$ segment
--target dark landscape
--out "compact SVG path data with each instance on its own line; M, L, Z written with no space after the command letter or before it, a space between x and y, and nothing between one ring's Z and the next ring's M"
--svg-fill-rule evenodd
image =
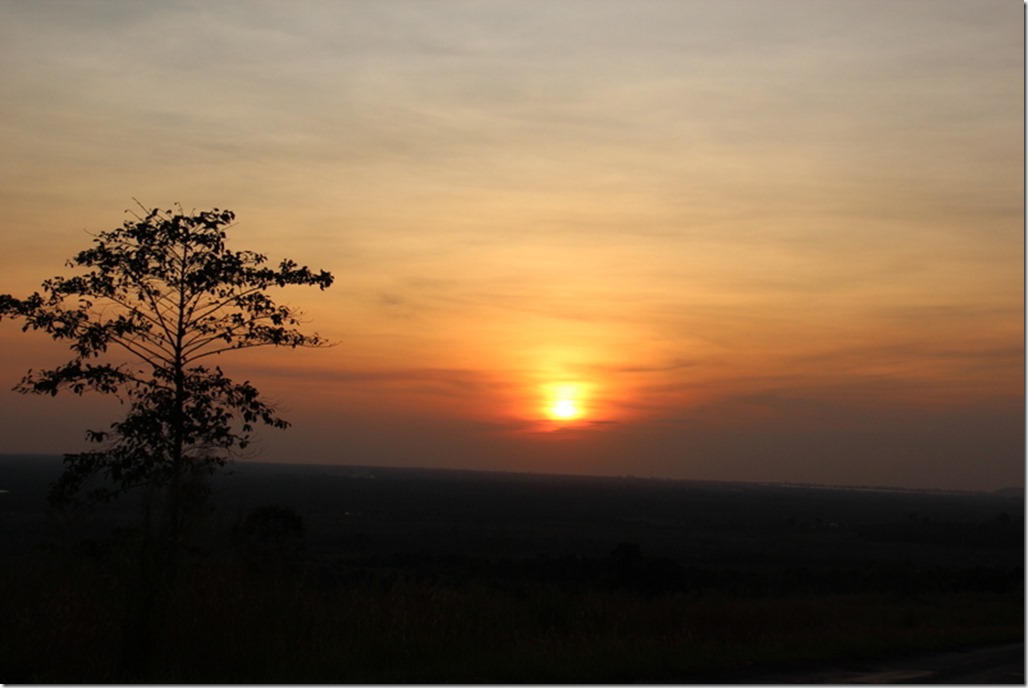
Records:
M284 682L288 683L551 682L776 682L835 664L933 651L1023 643L1024 503L1022 490L967 493L681 481L623 477L582 477L411 469L239 463L231 474L213 478L211 498L190 523L187 561L160 620L155 667L146 682ZM139 513L134 498L63 513L46 510L47 486L60 470L59 457L3 456L0 460L0 517L4 544L0 681L57 683L118 681L117 658Z

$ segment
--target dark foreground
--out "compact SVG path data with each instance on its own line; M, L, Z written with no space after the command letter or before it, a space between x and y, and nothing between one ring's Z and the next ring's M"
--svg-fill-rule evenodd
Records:
M154 660L143 676L125 674L122 651L134 571L135 509L131 501L73 514L46 514L42 499L58 467L52 458L0 457L0 591L0 682L489 683L558 682L593 683L1023 683L1024 493L955 494L411 470L238 465L235 475L217 479L209 506L194 520L186 556L174 587L162 591Z

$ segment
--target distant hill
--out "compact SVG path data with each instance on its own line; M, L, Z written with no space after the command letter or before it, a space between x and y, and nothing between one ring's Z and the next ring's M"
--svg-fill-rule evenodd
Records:
M974 551L973 563L1006 560L1012 554L1019 563L1023 551L1024 493L1019 489L964 493L784 484L769 484L358 466L276 464L241 461L212 480L211 513L203 532L228 531L249 512L270 504L293 509L306 521L310 549L337 554L352 553L356 543L365 543L359 553L386 554L424 549L455 554L530 557L545 553L600 557L622 542L636 543L646 554L692 560L730 560L740 565L758 552L761 561L791 565L808 559L859 562L869 547L879 559L903 560L919 548L918 557L936 566L952 560L960 546ZM50 455L0 455L0 537L10 549L40 541L48 533L47 491L61 469L61 457ZM119 527L131 527L138 518L138 493L73 514L59 522L65 529L100 539Z

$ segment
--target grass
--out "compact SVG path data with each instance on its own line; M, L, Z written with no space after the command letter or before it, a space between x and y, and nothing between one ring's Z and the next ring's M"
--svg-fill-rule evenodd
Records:
M122 677L118 668L127 591L134 571L130 557L41 554L2 560L0 574L0 682L109 683L121 682L202 683L563 683L683 682L690 676L745 667L786 667L891 653L1023 640L1023 592L935 592L917 595L891 593L740 595L718 592L651 595L595 586L576 588L526 579L513 586L475 577L459 582L430 581L395 572L327 586L303 570L289 573L252 567L241 557L190 559L182 569L174 590L166 591L156 626L156 654L150 676Z

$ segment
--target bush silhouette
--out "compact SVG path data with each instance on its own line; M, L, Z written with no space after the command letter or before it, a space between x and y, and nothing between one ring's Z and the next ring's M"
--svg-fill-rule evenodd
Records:
M302 516L293 508L273 504L259 507L250 512L242 523L241 533L247 557L252 564L263 570L292 571L304 549L306 528Z

